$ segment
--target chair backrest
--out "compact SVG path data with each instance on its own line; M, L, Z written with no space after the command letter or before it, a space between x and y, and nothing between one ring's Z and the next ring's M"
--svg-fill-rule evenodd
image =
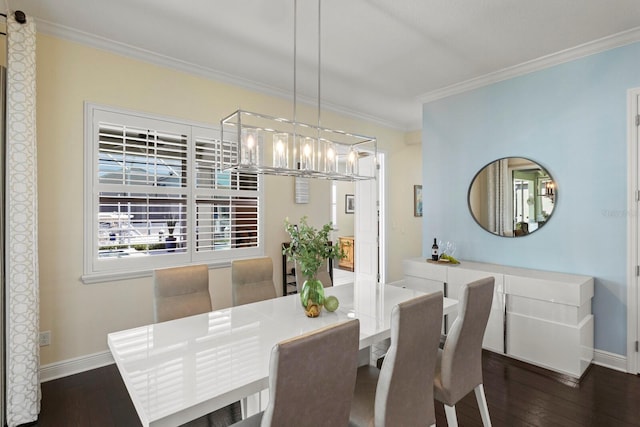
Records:
M358 361L359 337L359 320L353 319L326 327L279 343L272 349L270 362L269 385L270 398L262 419L262 426L292 426L307 425L332 427L348 425L351 403L354 391Z
M441 331L443 308L443 293L440 291L417 297L399 304L392 309L391 320L391 345L383 361L377 385L375 399L374 420L375 426L406 426L431 425L436 423L433 393L433 387L427 386L433 384Z
M273 266L271 258L267 257L232 261L232 301L234 306L246 304L273 298L277 296L273 279Z
M440 369L442 386L451 402L457 402L478 385L482 383L482 343L492 304L495 278L489 277L464 285L459 295L458 316L452 325L446 339L442 352Z
M154 280L154 322L161 322L212 311L211 297L209 291L209 273L207 265L195 265L191 266L175 267L155 270L153 274Z
M329 270L329 264L327 259L322 264L318 270L316 278L322 283L324 288L328 287L333 286L333 282ZM301 293L302 285L306 279L302 273L302 270L296 262L295 268L296 284L298 293Z

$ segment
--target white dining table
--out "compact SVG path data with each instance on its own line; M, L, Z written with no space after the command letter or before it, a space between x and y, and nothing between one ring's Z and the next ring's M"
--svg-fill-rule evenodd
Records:
M324 289L327 295L335 295L341 304L335 312L322 311L318 318L307 318L296 294L160 323L143 326L108 334L108 345L143 426L177 426L268 388L270 352L276 343L347 319L358 318L360 322L360 350L364 349L390 336L390 319L392 307L397 304L422 294L418 291L392 286L378 285L368 282L358 282ZM454 313L457 308L457 301L444 297L444 314Z

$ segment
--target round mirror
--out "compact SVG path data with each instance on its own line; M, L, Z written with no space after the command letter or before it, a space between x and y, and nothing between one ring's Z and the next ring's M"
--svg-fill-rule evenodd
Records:
M557 200L557 192L556 183L548 172L540 165L526 158L509 157L497 160L487 165L476 174L470 186L468 194L468 203L471 214L479 225L492 234L508 237L518 237L525 236L538 230L548 221L552 214Z

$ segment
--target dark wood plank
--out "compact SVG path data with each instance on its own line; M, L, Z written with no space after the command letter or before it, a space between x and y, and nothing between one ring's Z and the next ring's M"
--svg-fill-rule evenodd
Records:
M41 411L38 421L38 426L49 427L119 427L126 426L137 427L141 424L115 364L48 382L42 383L42 396Z

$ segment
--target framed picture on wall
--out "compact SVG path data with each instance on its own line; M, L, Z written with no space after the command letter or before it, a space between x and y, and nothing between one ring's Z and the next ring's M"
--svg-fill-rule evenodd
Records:
M417 217L422 217L423 215L423 208L422 189L422 185L414 185L414 216Z
M346 194L345 197L345 213L348 214L353 214L355 211L355 199L354 195L350 194Z

